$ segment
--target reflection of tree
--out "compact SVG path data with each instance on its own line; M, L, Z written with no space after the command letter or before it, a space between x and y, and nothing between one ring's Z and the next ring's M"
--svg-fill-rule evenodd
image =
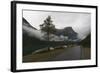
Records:
M56 31L55 27L56 26L52 24L51 16L48 16L44 21L44 23L40 25L40 27L41 31L45 31L46 33L45 34L45 38L47 41L51 40L49 39L53 37L50 37L51 32L52 34Z

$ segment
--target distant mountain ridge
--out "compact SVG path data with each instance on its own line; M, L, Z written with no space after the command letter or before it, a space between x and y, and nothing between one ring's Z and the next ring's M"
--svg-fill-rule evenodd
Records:
M71 40L77 39L77 37L78 33L75 32L72 27L66 27L63 29L56 29L56 33L55 34L59 36L61 35L66 36L68 36L68 39L73 39Z
M23 31L23 35L27 35L27 36L35 38L40 40L41 38L42 40L42 37L44 34L40 32L42 31L38 30L34 27L24 18L23 19L22 29Z
M36 28L31 25L30 24L25 18L21 18L23 19L23 25L25 25L34 29L37 30Z
M55 37L60 37L60 36L63 36L64 37L64 36L67 36L69 40L74 40L79 38L77 38L77 35L79 34L74 31L72 27L65 27L64 29L56 29L56 32L53 33L55 35ZM45 32L44 33L39 30L36 29L35 27L33 27L32 25L30 25L30 23L25 18L23 18L23 26L24 28L23 28L23 33L30 34L31 35L32 34L32 36L36 36L37 35L38 38L40 36L40 39L42 39L42 37L45 34ZM40 34L40 35L37 35L37 34ZM30 34L30 33L32 33ZM31 31L30 31L31 30Z

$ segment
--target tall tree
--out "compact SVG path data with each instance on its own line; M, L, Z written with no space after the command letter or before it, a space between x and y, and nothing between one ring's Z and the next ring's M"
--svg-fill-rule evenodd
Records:
M47 37L46 38L48 42L50 40L50 36L51 32L52 34L56 31L55 27L56 26L51 23L54 21L51 20L51 16L48 16L44 21L44 23L40 25L41 32L42 31L46 32L45 36L46 34Z

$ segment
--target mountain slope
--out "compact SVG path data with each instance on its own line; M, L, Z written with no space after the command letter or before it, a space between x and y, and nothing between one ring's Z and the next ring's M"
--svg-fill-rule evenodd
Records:
M80 44L84 47L89 47L90 49L91 45L91 34L89 34L85 39L80 42Z
M24 18L22 18L23 20L23 25L25 25L26 26L34 29L37 30L35 27L31 26L29 22Z
M29 22L25 19L23 17L23 25L22 26L23 34L29 36L29 37L33 37L41 40L44 39L41 37L45 34L40 32L42 31L37 30L35 27L31 26Z
M55 35L61 36L59 35L67 36L69 40L70 39L73 39L71 40L77 39L77 37L78 33L75 32L72 27L67 27L63 29L56 29Z

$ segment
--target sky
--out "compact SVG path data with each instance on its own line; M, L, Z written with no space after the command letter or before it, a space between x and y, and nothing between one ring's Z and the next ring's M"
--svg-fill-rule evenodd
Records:
M90 29L91 25L91 14L89 13L84 13L80 12L82 13L70 12L56 12L52 11L54 12L48 11L36 11L28 10L24 10L23 13L23 17L34 27L38 29L40 29L39 25L43 23L45 19L49 16L51 16L51 18L53 22L52 22L55 26L56 28L61 29L65 28L66 27L72 27L74 30L75 31L78 33L80 38L84 38L90 33L91 27Z

